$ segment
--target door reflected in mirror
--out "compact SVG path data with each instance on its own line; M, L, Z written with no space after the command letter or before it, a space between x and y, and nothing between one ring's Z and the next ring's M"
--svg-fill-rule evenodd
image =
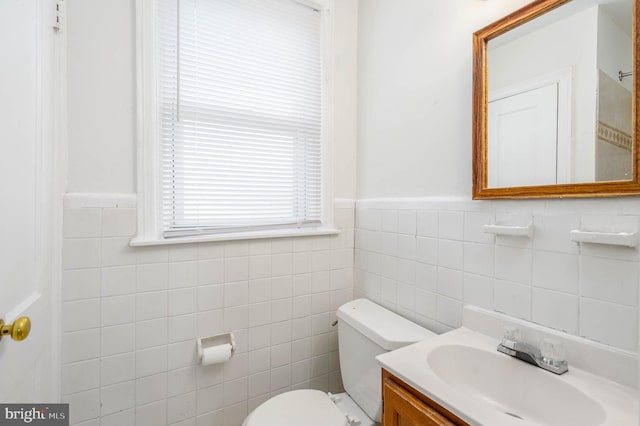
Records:
M507 198L557 196L594 196L609 195L606 184L635 184L620 191L620 186L610 187L612 195L632 195L640 189L637 177L634 144L634 24L634 0L538 0L474 34L474 127L474 198ZM511 196L504 191L490 195L486 190L507 188L544 188L544 192L528 189ZM598 183L604 187L584 186Z
M613 143L616 139L630 140L632 111L631 106L632 90L630 77L618 81L619 71L628 72L632 66L632 0L608 2L581 0L569 3L490 41L488 47L488 119L489 187L502 187L630 179L631 151ZM600 133L614 136L604 138Z

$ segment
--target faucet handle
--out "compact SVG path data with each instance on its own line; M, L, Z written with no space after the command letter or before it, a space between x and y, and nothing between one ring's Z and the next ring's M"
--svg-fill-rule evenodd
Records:
M501 344L506 347L510 349L515 349L515 344L521 340L520 330L514 326L503 326L503 336Z
M540 343L540 350L542 357L542 361L547 364L555 367L559 366L565 362L565 350L564 346L562 342L556 339L550 338L543 338Z

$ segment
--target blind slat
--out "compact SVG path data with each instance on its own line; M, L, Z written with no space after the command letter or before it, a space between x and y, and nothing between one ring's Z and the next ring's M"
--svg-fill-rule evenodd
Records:
M170 236L288 226L302 226L319 223L321 215L322 163L322 62L321 17L319 11L291 0L159 0L157 21L159 70L157 82L162 195L161 199L164 234Z

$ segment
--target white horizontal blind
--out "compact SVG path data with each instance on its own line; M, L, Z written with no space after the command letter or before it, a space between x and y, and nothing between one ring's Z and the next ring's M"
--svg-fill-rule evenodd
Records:
M320 223L321 217L322 65L321 18L319 10L292 0L158 0L158 97L161 151L162 222L165 236L303 226Z

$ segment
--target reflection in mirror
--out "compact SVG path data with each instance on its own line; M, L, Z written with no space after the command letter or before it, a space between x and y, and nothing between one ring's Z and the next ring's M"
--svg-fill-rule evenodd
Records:
M569 2L489 40L486 49L487 72L486 81L486 188L499 188L611 181L629 181L633 179L633 76L633 9L632 0L578 0Z
M598 76L598 100L596 160L596 181L630 180L632 177L632 92L619 83L620 78L614 79L600 69Z

